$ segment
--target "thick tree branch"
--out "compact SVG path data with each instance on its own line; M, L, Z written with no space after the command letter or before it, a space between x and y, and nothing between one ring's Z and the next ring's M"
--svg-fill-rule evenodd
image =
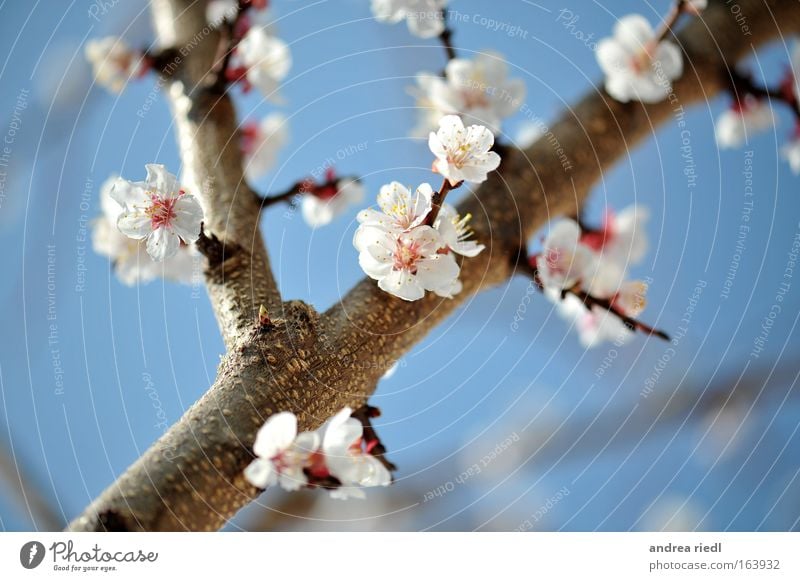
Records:
M163 47L178 48L174 70L169 79L168 90L182 162L181 177L200 197L205 211L205 228L207 234L216 236L229 251L223 263L210 267L206 274L208 291L226 346L231 349L256 319L259 306L263 304L272 312L280 312L281 299L269 265L269 261L259 230L259 206L243 175L236 114L228 96L207 88L215 81L220 57L220 34L206 23L204 7L206 3L186 0L152 0L152 6L158 41Z
M236 196L244 187L229 136L235 125L229 101L196 104L187 112L179 105L189 86L171 90L184 160L200 180L206 172L215 179L214 204L224 213L211 212L209 223L214 233L243 247L246 259L209 284L212 300L231 349L221 363L216 383L170 430L70 525L73 530L184 530L215 530L260 492L243 480L242 471L252 457L250 449L256 432L267 416L282 409L296 412L302 429L313 429L345 405L360 406L375 387L383 371L475 292L505 282L513 273L512 258L529 237L548 220L559 215L573 215L603 171L627 155L632 147L653 133L655 127L670 120L677 109L709 98L729 85L727 69L764 41L800 32L800 9L795 1L738 0L752 35L746 36L724 2L715 3L676 37L686 52L685 74L675 85L675 98L652 106L617 103L601 91L592 91L553 126L551 131L525 152L509 150L499 171L459 211L473 213L476 238L488 246L483 253L462 263L463 292L454 300L441 299L431 294L419 302L404 302L378 290L373 281L365 279L320 318L304 303L289 302L281 310L255 223L254 196ZM203 6L188 0L159 0L155 2L158 31L165 40L170 31L185 41L201 28ZM255 315L260 301L269 307L275 326L266 334L255 330Z

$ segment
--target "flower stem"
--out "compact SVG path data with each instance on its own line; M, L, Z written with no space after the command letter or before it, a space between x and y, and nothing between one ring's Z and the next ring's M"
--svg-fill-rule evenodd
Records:
M446 197L450 191L459 187L464 182L461 181L454 185L451 185L448 179L444 177L440 190L433 195L431 209L425 221L425 225L433 226L437 218Z
M671 33L674 26L681 14L685 12L690 12L689 3L685 0L677 0L673 4L668 14L664 18L655 35L655 44L661 42L667 35Z
M639 331L651 336L655 336L667 341L671 339L666 332L650 326L632 317L627 316L612 304L611 300L596 297L581 289L579 283L571 288L562 290L562 298L568 294L572 294L581 300L586 308L590 310L595 306L605 310L614 315L631 331ZM540 291L544 291L544 287L539 276L538 270L526 257L525 251L519 253L516 265L520 272L532 280Z

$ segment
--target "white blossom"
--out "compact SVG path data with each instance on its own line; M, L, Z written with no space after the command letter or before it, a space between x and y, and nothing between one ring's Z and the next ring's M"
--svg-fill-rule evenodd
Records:
M650 217L647 208L631 205L616 213L610 211L606 213L601 228L595 231L581 233L580 243L590 248L604 261L611 261L620 265L624 269L631 265L638 264L646 255L648 248L648 242L646 232L646 223Z
M122 233L131 238L138 240L146 239L146 248L149 255L157 262L176 255L181 243L193 243L199 236L203 214L202 208L195 198L181 189L176 178L161 165L155 164L147 164L147 179L143 182L130 182L121 178L116 179L110 196L124 208L117 220L117 226Z
M741 147L753 135L766 130L773 126L775 122L774 113L767 102L748 95L741 103L727 110L718 117L715 127L716 141L720 148L734 148Z
M181 245L175 255L161 262L154 261L146 252L146 245L144 241L131 239L120 232L116 225L118 218L124 208L111 197L111 191L117 179L115 175L101 185L100 197L102 214L92 222L92 241L94 251L112 261L116 276L124 284L130 286L140 283L147 283L159 277L175 282L189 284L196 277L202 268L202 257L194 246Z
M141 75L147 68L145 61L141 52L133 50L120 38L113 36L109 36L101 39L93 39L88 41L85 47L85 56L92 66L96 82L107 89L117 93L121 92L131 78Z
M525 96L525 83L520 79L508 79L508 67L501 54L488 52L477 55L473 60L457 58L449 61L445 70L445 77L423 72L417 75L417 86L411 89L411 94L415 97L420 117L419 124L412 134L425 137L431 130L435 130L441 117L447 115L459 115L467 122L486 126L495 134L500 131L501 122L519 109Z
M588 348L597 346L606 341L623 344L635 335L621 320L617 315L594 304L590 310L576 295L569 294L562 298L559 292L550 291L545 293L548 298L555 303L559 314L574 325L578 333L581 344ZM629 317L636 318L644 309L646 304L645 299L647 285L641 281L626 281L611 295L611 304L621 313Z
M376 225L361 224L354 238L354 244L359 252L359 264L367 275L377 281L379 288L404 300L411 301L422 299L427 289L443 296L452 296L460 270L453 253L442 254L438 251L444 247L444 243L438 231L429 226L418 226L408 231L401 231Z
M477 255L486 247L474 240L470 240L473 234L468 225L472 217L469 213L462 218L453 207L446 203L442 205L434 226L441 236L443 242L448 249L457 254L468 257L473 257Z
M610 96L621 102L636 100L646 103L655 103L663 100L671 93L671 82L681 76L683 69L683 56L677 45L667 40L657 41L654 31L647 20L642 15L632 14L620 19L615 26L613 37L603 39L597 44L596 57L606 77L605 87Z
M249 464L244 473L246 479L254 486L262 488L277 484L286 490L298 490L308 484L308 479L304 472L312 456L320 446L320 436L315 432L304 432L297 435L297 417L289 411L271 415L258 432L252 449L257 458Z
M213 26L218 26L224 21L234 21L239 11L239 4L238 0L210 0L206 8L206 21Z
M329 188L318 188L313 192L307 193L302 197L301 206L302 215L307 224L314 228L326 225L345 212L348 207L362 202L365 194L363 185L357 180L349 178L343 178L335 181Z
M377 200L382 212L371 209L362 210L357 217L358 221L363 225L379 226L386 229L406 231L422 224L431 210L432 206L433 188L427 183L423 183L415 190L414 195L403 185L395 181L381 187Z
M595 257L589 248L579 243L581 232L577 223L573 220L565 219L556 223L550 230L543 244L543 250L537 259L536 265L540 279L545 289L551 288L557 290L568 289L587 278L591 278L592 271L595 267Z
M256 180L268 172L274 164L278 153L288 141L288 121L282 113L271 113L258 123L246 124L242 130L243 141L242 146L245 172L249 180Z
M788 162L792 172L796 175L800 174L800 137L795 137L781 148L781 156Z
M494 143L494 137L491 131L482 125L471 125L465 128L463 121L456 115L446 115L439 122L439 130L429 134L429 148L437 158L433 164L433 169L447 179L453 186L462 181L480 183L486 180L488 172L493 171L499 167L501 159L497 153L490 150Z
M267 98L274 101L281 101L278 89L280 82L287 76L292 64L291 54L288 45L276 36L271 35L265 27L255 26L249 29L237 46L236 51L237 59L246 70L246 77L248 82L255 87Z
M338 479L342 486L331 491L331 497L341 499L364 497L362 487L385 486L391 484L391 475L384 465L376 458L362 449L363 427L359 421L351 417L352 409L345 408L328 420L321 429L322 451L330 474Z
M376 20L383 22L395 23L405 19L411 33L419 37L428 38L440 35L445 28L445 24L442 12L448 0L372 0L371 7Z

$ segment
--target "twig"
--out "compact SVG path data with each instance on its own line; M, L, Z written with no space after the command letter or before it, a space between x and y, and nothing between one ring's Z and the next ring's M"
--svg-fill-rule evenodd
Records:
M445 24L444 28L440 34L439 38L445 50L448 62L458 57L452 42L453 30L447 25L448 14L448 10L444 8L441 12L441 18Z
M454 185L451 185L448 179L444 177L440 190L433 195L432 202L432 207L425 221L425 225L432 226L434 225L446 197L450 191L459 187L462 185L463 181L458 182Z
M800 111L797 98L792 87L793 83L788 83L789 80L793 81L793 77L789 78L778 88L773 88L756 85L751 75L740 73L735 67L731 67L729 75L731 95L740 107L748 94L758 99L762 99L766 98L770 101L775 101L782 102L792 110L798 122L800 122ZM794 75L790 68L789 75Z
M361 423L363 427L363 438L366 444L367 452L379 460L390 473L396 471L397 467L385 457L387 451L377 434L371 422L372 418L380 417L381 413L379 408L365 404L352 413L351 417L358 419Z
M669 342L670 338L666 332L659 330L623 313L614 305L610 299L596 297L583 290L578 283L572 287L561 291L562 299L568 294L572 294L581 300L585 307L589 310L596 306L614 315L631 331L639 331L651 336L655 336ZM517 269L532 280L540 291L544 291L544 286L539 275L538 270L528 259L524 258L517 261Z

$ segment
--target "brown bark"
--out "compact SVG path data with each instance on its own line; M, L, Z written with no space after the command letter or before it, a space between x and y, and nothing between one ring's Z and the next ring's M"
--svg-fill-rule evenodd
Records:
M464 260L461 276L465 290L453 301L431 296L411 304L389 296L365 278L336 305L320 317L311 306L295 301L281 303L258 230L256 207L244 182L236 146L234 112L228 97L211 98L193 89L213 64L215 37L209 34L189 55L169 88L182 155L196 182L212 184L205 196L210 231L236 248L228 259L210 267L207 276L210 297L229 350L220 365L216 381L209 391L155 444L70 525L71 530L215 530L259 493L242 478L256 431L267 416L280 410L297 412L302 429L313 429L345 405L359 407L372 392L384 370L424 337L437 324L478 291L505 282L514 272L514 258L527 239L553 216L573 214L602 173L674 115L676 108L707 100L727 85L727 68L764 41L800 32L800 5L794 1L739 0L738 4L752 34L746 37L726 3L716 2L677 36L685 52L685 73L675 85L675 98L655 105L620 104L598 90L591 91L575 106L564 113L551 132L526 151L507 151L502 167L459 210L473 213L476 237L488 247L479 257ZM155 0L154 10L158 33L163 44L186 44L203 28L203 5L192 0ZM261 303L266 305L275 324L271 329L256 329L256 314ZM564 169L557 147L562 148L572 169Z

